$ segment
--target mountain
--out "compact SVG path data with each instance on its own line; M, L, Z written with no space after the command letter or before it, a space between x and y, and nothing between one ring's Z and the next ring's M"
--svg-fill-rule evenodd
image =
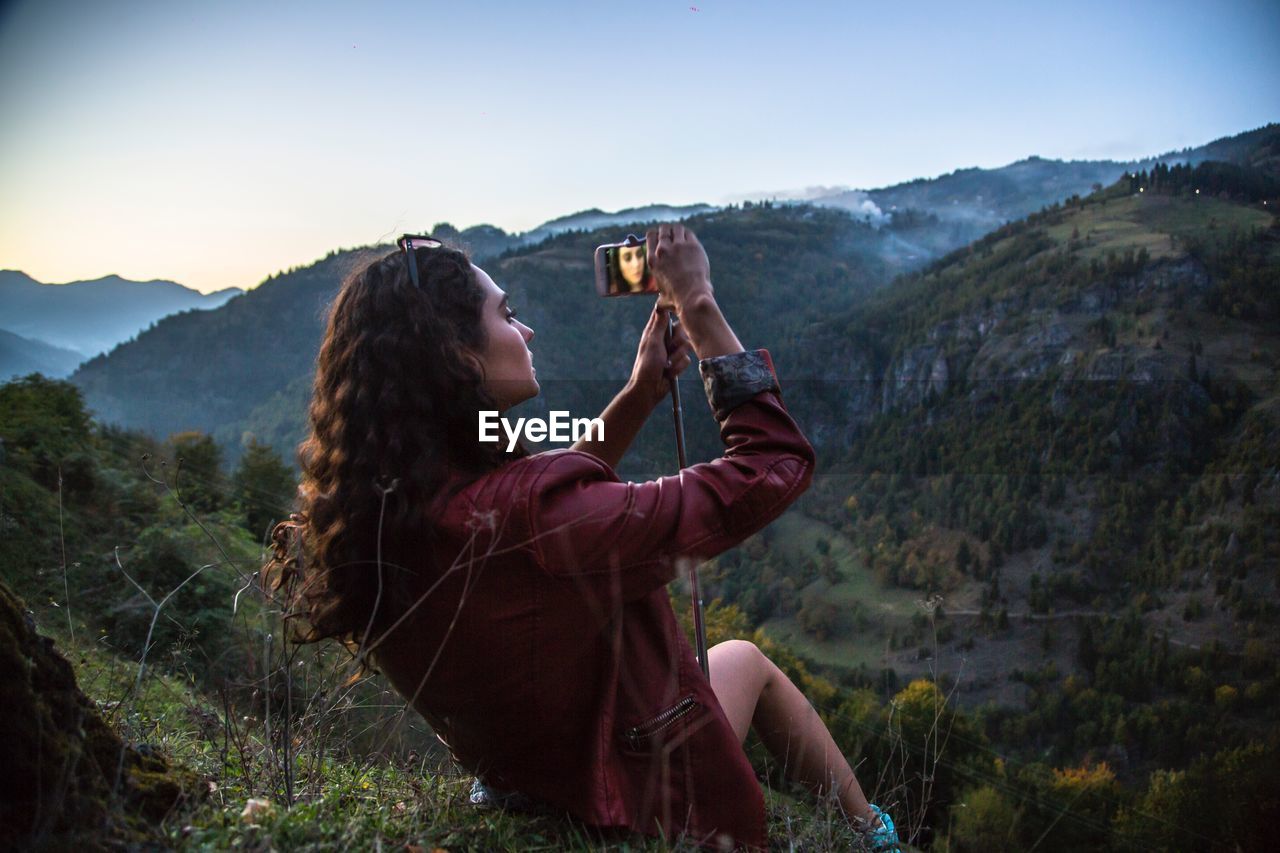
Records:
M90 358L136 335L164 316L187 310L217 308L244 291L230 287L210 294L203 294L171 281L131 281L115 276L57 285L40 283L20 271L0 270L0 324L10 332L80 353L82 358Z
M625 209L612 213L591 209L556 218L523 233L509 233L492 225L478 225L460 231L449 223L439 223L432 230L433 235L463 247L476 259L481 260L499 255L510 250L539 243L550 237L567 232L584 230L593 231L605 229L611 226L636 225L661 221L679 220L719 209L710 205L700 204L680 206L655 204L642 207Z
M1028 663L1121 693L1124 688L1128 662L1105 675L1078 652L1094 641L1090 619L1133 619L1116 657L1151 655L1149 643L1241 653L1255 631L1261 649L1280 646L1271 596L1280 562L1280 330L1280 221L1272 211L1280 194L1280 173L1204 161L1197 167L1162 167L1007 226L813 326L802 338L775 347L777 361L791 369L789 407L817 446L824 466L802 506L819 523L812 528L841 559L825 567L822 554L787 541L774 559L734 560L710 588L820 664L851 670L891 668L903 678L956 672L957 700L969 705L1029 702ZM920 629L920 602L935 598L948 616L944 632L932 638ZM1062 744L1062 721L1046 711L1027 736Z
M86 362L72 377L99 418L107 422L140 425L161 436L184 429L201 429L238 448L240 432L236 427L253 407L312 370L324 319L323 311L345 274L363 256L360 250L333 253L309 267L270 277L257 287L211 311L187 311L163 318L133 340Z
M924 262L963 246L1006 223L1024 218L1046 206L1077 195L1084 196L1121 178L1124 174L1152 169L1156 164L1197 164L1211 160L1266 169L1280 158L1280 125L1270 124L1253 131L1220 139L1205 145L1135 161L1065 161L1031 157L997 169L966 168L934 178L920 179L874 190L852 190L812 195L807 203L844 209L875 224L894 223L904 242L896 247L904 260Z
M25 338L0 329L0 384L16 377L36 372L51 378L60 378L70 375L84 359L79 353L47 344L41 341Z
M719 208L704 204L677 206L655 204L641 207L624 209L611 213L595 209L584 211L553 219L522 235L524 243L535 243L552 236L572 230L593 231L619 225L639 224L686 219L690 217L711 212Z
M780 520L700 569L712 636L750 637L813 697L839 745L939 805L916 822L956 849L1209 849L1211 845L1257 850L1275 820L1274 768L1280 735L1280 272L1280 172L1270 136L1223 143L1221 159L1153 164L1090 193L1068 196L903 274L885 259L907 232L937 227L924 211L876 225L837 209L753 203L690 218L712 260L721 306L747 347L771 347L787 406L819 451L813 486ZM322 310L362 252L342 252L280 277L215 311L172 316L76 374L92 406L160 434L200 423L233 448L246 428L284 452L300 433ZM65 475L70 553L106 554L119 542L147 543L123 559L180 581L189 574L161 532L186 523L137 463L140 438L108 430L93 439L119 456L97 462L87 450L91 432L70 388L58 387L38 419L5 405L8 464L0 467L13 508L1 546L27 583L44 585L53 623L71 615L65 577L18 558L44 549L43 565L59 565ZM598 300L592 295L590 250L613 226L594 232L568 231L484 260L531 326L544 392L526 414L554 408L591 414L626 377L648 300ZM227 572L174 598L166 611L174 641L238 649L215 631L241 581ZM642 430L622 476L636 478L674 471L671 423L663 408ZM76 614L92 602L125 624L110 590L131 594L108 559L85 559ZM684 385L690 461L715 457L721 446L694 375ZM77 550L78 526L118 518L130 525ZM152 609L133 608L132 624L146 636ZM10 400L33 403L35 390L9 385ZM260 650L264 633L253 622L242 636ZM255 493L226 485L221 494L252 502ZM120 632L82 631L103 647ZM687 599L672 585L677 612L688 613ZM212 526L228 513L196 510ZM239 532L246 554L259 548Z
M84 364L73 378L100 419L147 430L158 436L197 428L236 448L245 430L282 450L300 440L310 379L323 327L323 311L345 276L371 249L336 252L312 266L277 276L212 312L190 312L166 318L135 340ZM815 291L808 307L814 320L822 310L844 306L887 279L887 272L869 248L886 237L839 211L757 208L710 213L692 220L726 280L738 283L725 291L724 305L742 317L766 317L760 336L775 335L801 319L788 309L795 287ZM632 347L618 348L618 342L639 332L649 308L641 300L601 301L594 293L591 258L596 244L616 237L616 228L591 232L571 231L482 262L533 325L547 335L545 348L538 343L540 374L569 396L559 407L575 411L598 400L599 387L627 374ZM818 288L813 266L822 258L840 265ZM576 391L572 380L592 380Z

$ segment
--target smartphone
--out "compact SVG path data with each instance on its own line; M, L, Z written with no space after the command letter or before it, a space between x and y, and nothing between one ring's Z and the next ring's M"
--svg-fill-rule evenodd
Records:
M608 297L658 293L657 283L648 265L646 241L630 233L624 241L598 246L595 251L595 272L596 288L599 295Z

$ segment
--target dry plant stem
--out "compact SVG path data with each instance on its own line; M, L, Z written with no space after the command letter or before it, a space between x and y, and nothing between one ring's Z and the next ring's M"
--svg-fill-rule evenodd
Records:
M113 551L116 564L125 577L147 600L153 606L153 613L145 639L137 674L132 692L135 696L139 695L146 666L146 662L151 646L151 641L156 623L164 606L180 589L206 569L217 564L209 564L202 566L171 590L158 603L124 568L119 557L119 547ZM112 794L113 798L118 795L122 778L125 753L122 748L117 766Z
M933 783L936 777L936 768L943 763L942 756L946 749L955 721L953 716L944 730L940 730L943 713L959 685L963 671L963 660L950 691L944 697L934 691L934 715L925 739L924 750L930 769L920 777L920 806L913 815L909 815L908 842L913 843L924 833L924 818L932 796ZM933 651L929 667L930 679L935 685L939 684L939 674L936 669L939 652L937 612L943 603L942 597L935 594L926 601L919 603L929 617L932 634Z
M272 732L271 675L273 670L272 659L273 633L267 632L264 638L264 673L263 677L264 707L263 722L265 735L264 744L269 760L268 768L269 780L273 787L277 787L270 778L276 774L277 766L275 743Z
M383 487L381 480L374 484L380 495L380 503L376 539L376 558L375 567L377 578L376 596L358 647L357 657L354 662L361 667L367 667L367 651L369 647L370 635L382 601L383 587L382 535L387 497L397 488L399 478L395 478L388 487Z
M820 795L834 792L847 818L855 822L877 820L849 763L838 747L815 709L788 677L753 644L742 641L729 641L709 650L712 687L739 739L744 740L749 726L754 729L772 755L783 764L785 776L805 785Z
M286 655L284 664L285 684L286 689L285 696L286 704L284 722L284 737L283 739L285 768L284 766L286 803L288 807L292 807L294 800L294 758L292 741L293 701L292 667L294 654L291 649Z
M73 644L75 637L71 609L71 602L68 582L65 537L63 517L63 480L60 465L57 474L58 494L59 528L62 563L62 572L64 583L64 602L66 610L70 639Z

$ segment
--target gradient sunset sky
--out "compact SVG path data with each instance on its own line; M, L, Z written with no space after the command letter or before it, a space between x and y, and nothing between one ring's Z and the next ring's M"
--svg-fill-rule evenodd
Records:
M30 0L0 5L0 265L51 283L100 277L165 278L206 292L229 286L251 288L274 271L310 263L333 249L380 242L445 221L460 227L486 222L516 232L576 210L761 198L817 185L872 188L970 166L997 167L1030 155L1068 159L1131 159L1203 143L1280 120L1280 4L1273 0L1190 2L703 2L232 2L176 0Z

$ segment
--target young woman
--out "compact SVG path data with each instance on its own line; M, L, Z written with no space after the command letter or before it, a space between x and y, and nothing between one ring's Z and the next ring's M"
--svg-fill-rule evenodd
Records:
M709 846L765 846L763 795L741 745L751 726L794 777L820 793L833 792L851 822L891 850L892 822L868 803L852 771L810 704L778 668L747 641L726 642L709 650L710 682L704 676L673 614L665 588L685 564L724 552L778 516L810 484L814 452L783 406L767 352L745 352L715 302L706 253L690 230L665 224L646 235L650 261L662 293L641 339L631 379L602 415L605 434L563 450L533 454L479 441L478 412L506 410L540 391L528 344L533 338L495 282L463 254L417 237L348 277L333 306L318 362L309 437L299 450L304 472L297 523L277 529L277 566L311 638L336 637L356 647L428 721L484 792L502 791L570 813L594 826L692 838ZM667 390L667 379L689 366L692 345L727 450L721 458L648 483L622 483L612 469ZM663 342L668 310L681 321L669 347Z

